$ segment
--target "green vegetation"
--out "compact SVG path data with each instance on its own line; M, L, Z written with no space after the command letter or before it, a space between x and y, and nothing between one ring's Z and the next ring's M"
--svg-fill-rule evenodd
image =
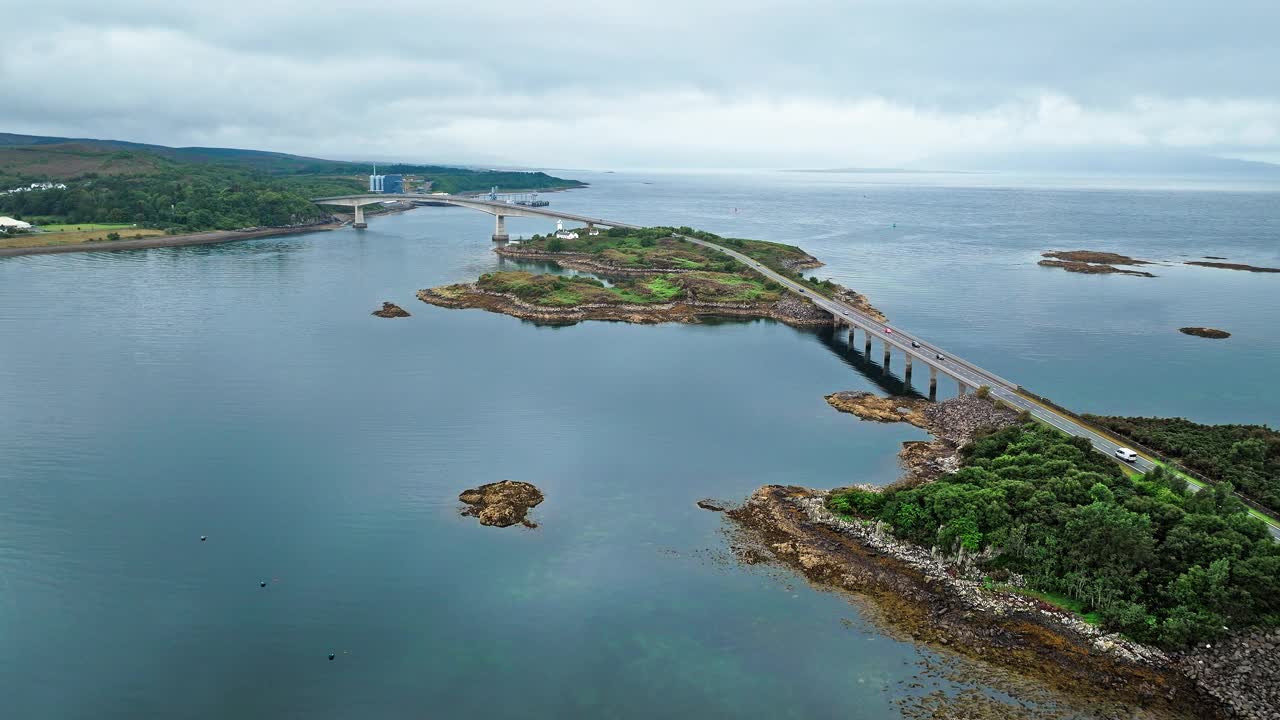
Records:
M1258 425L1202 425L1180 418L1119 417L1087 415L1086 419L1120 436L1150 448L1215 481L1229 482L1244 495L1273 511L1280 512L1280 432Z
M173 148L116 141L80 140L0 134L0 190L36 182L59 180L70 187L0 195L0 214L58 224L127 224L173 232L305 224L326 219L330 213L312 204L308 198L366 192L368 165L257 151L213 148ZM464 192L487 190L495 184L506 189L540 189L578 187L583 184L539 173L487 171L424 165L398 165L379 168L382 172L412 175L420 182L431 180L433 191Z
M856 489L833 495L829 502L832 511L887 521L899 537L927 546L992 554L984 566L996 577L1012 572L1022 574L1031 590L1063 596L1055 601L1074 603L1079 612L1096 612L1101 624L1137 639L1175 647L1217 636L1227 627L1280 625L1280 545L1271 540L1264 524L1249 515L1226 483L1193 494L1186 491L1185 481L1159 468L1145 476L1129 476L1107 458L1091 450L1088 442L1040 425L1027 423L979 438L963 450L963 468L930 484L875 493Z
M597 261L623 269L672 269L711 270L721 272L737 272L745 269L739 262L724 254L673 236L673 228L657 227L634 230L615 228L591 236L583 229L579 229L579 239L563 239L552 236L537 236L520 244L521 248L550 252L582 253L594 255Z
M739 276L700 272L625 279L608 286L600 280L590 278L531 273L523 271L508 271L483 274L476 283L481 289L514 295L528 303L553 307L570 307L587 304L659 304L694 298L710 302L729 302L776 301L780 294L767 289L762 281Z

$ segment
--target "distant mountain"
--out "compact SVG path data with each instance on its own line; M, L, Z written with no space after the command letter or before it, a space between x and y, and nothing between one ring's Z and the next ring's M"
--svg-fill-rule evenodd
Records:
M1144 150L1110 150L1088 149L1076 150L1042 149L991 153L956 153L937 156L921 162L921 166L950 168L971 171L1042 172L1093 174L1239 177L1280 180L1280 164L1217 157L1210 155L1160 149Z

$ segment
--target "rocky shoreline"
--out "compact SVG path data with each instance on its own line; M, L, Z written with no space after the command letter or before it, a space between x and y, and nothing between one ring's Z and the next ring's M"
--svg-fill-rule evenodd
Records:
M794 326L824 326L833 324L832 316L805 300L790 294L775 302L739 303L726 303L691 301L646 304L630 303L600 303L561 307L531 304L511 294L492 292L472 283L462 285L418 290L417 297L425 303L453 309L475 308L508 315L522 319L550 324L572 324L587 320L606 320L645 324L653 324L669 322L694 323L701 317L713 316L774 319Z
M1280 630L1239 635L1212 646L1171 654L1095 627L1071 612L1017 591L1022 579L1013 575L1006 586L992 586L979 567L981 557L953 556L897 539L884 523L839 517L826 508L827 491L775 485L760 488L741 506L727 513L744 532L734 551L744 563L776 562L790 567L819 586L848 591L872 601L876 619L892 631L979 660L1015 670L1057 690L1101 703L1105 717L1127 717L1123 708L1135 704L1158 717L1199 717L1280 720ZM934 434L932 441L905 443L899 457L907 473L895 485L913 485L930 481L959 468L959 450L981 432L1021 422L1019 413L972 394L925 406L913 421L901 410L902 398L881 398L865 393L835 393L827 399L834 407L876 420L913 422Z

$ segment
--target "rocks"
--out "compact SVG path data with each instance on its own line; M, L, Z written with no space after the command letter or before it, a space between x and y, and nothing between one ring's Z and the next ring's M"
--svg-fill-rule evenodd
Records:
M372 312L372 315L384 318L391 318L408 317L411 315L402 308L390 302L384 302L381 309Z
M1070 272L1086 274L1125 274L1144 277L1157 277L1153 274L1143 271L1127 270L1118 268L1113 266L1062 260L1047 260L1039 260L1038 265L1046 267L1057 267Z
M1185 264L1194 266L1245 271L1259 273L1280 273L1280 268L1264 267L1254 266L1245 264L1214 262L1192 261L1187 261Z
M1087 624L1077 616L1025 595L991 586L981 566L988 556L952 556L896 539L884 523L840 518L825 508L826 494L797 487L765 486L728 514L753 542L738 541L734 552L750 565L772 559L788 565L819 586L850 591L873 602L870 617L900 637L947 647L951 651L1008 667L1056 690L1110 706L1104 717L1131 717L1125 706L1140 705L1153 717L1162 717L1174 707L1184 709L1198 698L1193 682L1169 667L1171 659L1164 653Z
M791 293L787 293L779 301L774 304L772 316L777 319L794 324L828 325L832 323L832 316L806 299Z
M1151 264L1147 261L1140 260L1121 254L1099 251L1076 250L1074 251L1053 251L1042 253L1042 257L1053 258L1064 261L1112 265L1140 265Z
M1275 651L1280 642L1280 628L1239 633L1205 647L1195 648L1181 655L1176 666L1185 676L1193 680L1203 693L1217 700L1229 709L1230 716L1252 720L1273 720L1280 717L1280 655Z
M975 394L966 394L942 402L929 404L924 408L925 428L936 437L945 440L958 447L968 443L980 432L1000 429L1018 424L1020 413Z
M1229 332L1218 329L1205 327L1183 327L1178 330L1184 334L1205 338L1216 339L1224 339L1232 336Z
M531 528L538 527L535 523L526 519L528 511L542 502L544 497L540 490L530 483L505 480L500 482L486 484L474 489L468 489L459 495L459 500L470 506L462 510L461 515L477 517L481 525L506 527L519 523Z
M928 402L922 399L902 397L881 397L869 392L860 392L842 391L826 396L826 401L833 407L842 412L853 414L862 419L880 422L908 422L919 427L925 427L926 422L924 412Z
M696 505L700 508L716 512L723 512L727 510L729 506L726 503L708 498L705 498L697 501Z

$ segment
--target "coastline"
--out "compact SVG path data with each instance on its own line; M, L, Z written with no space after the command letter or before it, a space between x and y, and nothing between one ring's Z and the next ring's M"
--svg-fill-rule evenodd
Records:
M1093 625L1075 613L1022 590L1022 578L1013 574L1004 584L993 583L980 566L985 556L960 552L954 556L898 538L884 522L840 516L827 507L827 498L836 491L770 484L757 490L740 506L725 513L735 524L734 554L745 564L776 563L797 572L818 587L851 593L854 598L868 600L874 621L902 637L1016 672L1083 701L1110 706L1102 715L1114 716L1116 707L1137 705L1159 717L1272 718L1280 665L1272 650L1280 644L1280 630L1248 630L1187 650L1165 651ZM933 434L931 442L904 442L899 455L905 474L890 487L913 487L959 469L960 450L986 428L1019 423L1014 412L971 394L924 407L922 419L900 411L901 399L846 392L827 396L832 407L868 420L911 422Z
M4 257L77 252L102 252L216 244L252 239L331 230L344 226L346 222L328 222L302 226L273 228L245 231L211 231L187 234L69 245L10 248L0 248L0 257Z
M474 283L419 290L417 298L425 303L451 309L480 309L525 320L550 324L573 324L587 320L621 321L637 324L655 324L669 322L694 323L701 317L735 317L757 319L772 319L796 326L826 326L832 323L832 317L806 301L790 296L774 302L758 303L703 302L692 300L655 304L617 303L598 303L559 307L529 303L511 294L482 289Z

